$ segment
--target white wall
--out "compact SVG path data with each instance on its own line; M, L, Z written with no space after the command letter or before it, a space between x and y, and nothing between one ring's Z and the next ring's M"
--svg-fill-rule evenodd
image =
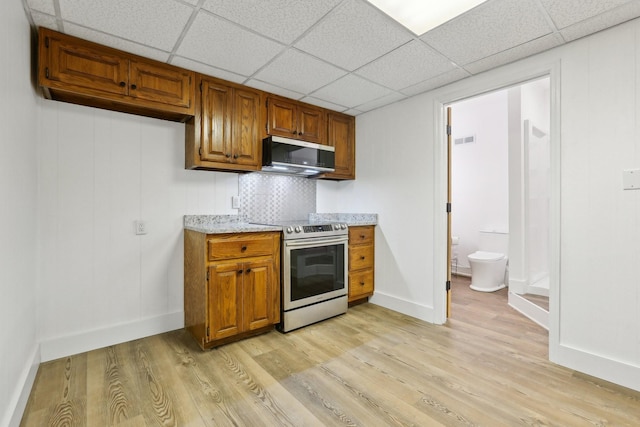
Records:
M640 191L622 191L622 169L640 168L640 106L636 101L640 95L640 20L635 20L547 52L384 108L361 115L357 120L357 182L347 185L318 183L318 210L334 210L343 201L351 212L368 211L381 213L376 253L376 294L371 301L412 314L419 313L423 319L438 318L443 300L434 301L433 295L444 296L439 280L444 266L434 265L433 256L443 259L434 249L444 247L442 230L433 228L434 212L445 207L436 205L434 196L445 183L433 172L444 159L441 142L434 139L441 124L433 106L443 100L454 101L452 95L467 96L474 90L490 90L492 85L513 84L513 73L524 74L528 70L559 67L559 140L552 140L552 144L560 144L560 174L557 180L560 205L558 271L559 283L552 283L551 300L550 358L559 363L640 390L640 290L638 286L640 249Z
M183 256L182 219L184 214L236 214L231 208L231 196L238 194L238 174L184 170L184 124L119 113L42 99L39 127L39 254L38 321L43 361L172 329L183 327ZM139 236L134 234L134 222L137 218L146 221L148 234Z
M31 86L30 27L20 1L4 2L0 16L0 56L5 59L0 64L0 161L0 323L0 410L0 425L16 425L19 421L30 390L39 360L36 332L36 212L37 208L36 191L36 135L37 105L34 91Z
M452 145L452 235L459 237L459 244L457 248L459 272L470 274L470 266L467 256L477 250L489 250L489 248L481 248L479 244L479 230L509 231L509 210L508 107L508 94L506 89L457 103L452 105L452 139L475 135L476 143Z

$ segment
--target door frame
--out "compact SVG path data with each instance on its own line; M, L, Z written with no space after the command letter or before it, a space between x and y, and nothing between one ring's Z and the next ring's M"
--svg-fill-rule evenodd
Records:
M446 120L446 108L456 102L488 93L520 85L529 81L548 76L550 80L550 104L551 173L550 228L550 274L549 345L550 356L557 353L559 346L560 244L560 160L561 151L560 128L560 60L546 62L525 60L493 71L470 78L436 91L433 103L434 125L434 194L435 198L434 217L434 296L434 323L443 324L447 321L447 294L446 290L447 272L447 214L446 210L448 166Z

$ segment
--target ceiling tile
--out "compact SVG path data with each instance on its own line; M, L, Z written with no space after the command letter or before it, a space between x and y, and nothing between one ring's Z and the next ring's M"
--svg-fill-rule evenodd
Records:
M172 0L96 0L92 1L78 0L59 0L62 19L87 27L166 51L171 51L174 47L193 11L193 8Z
M334 104L314 97L309 96L301 99L301 101L310 104L329 109L335 111L341 112L346 110L347 108L341 105Z
M558 33L554 33L518 46L466 65L463 67L472 74L477 74L482 72L541 52L558 46L564 43L563 37Z
M354 75L350 74L324 87L312 94L312 96L319 99L351 108L392 93L390 89L385 88L376 84Z
M595 1L575 0L540 0L542 4L549 14L556 26L560 29L564 28L622 5L634 1L626 0L599 0Z
M250 76L256 71L280 52L284 47L277 43L241 28L234 24L205 12L200 11L187 33L177 51L178 55L201 62L239 74Z
M354 109L349 109L349 110L343 112L344 114L353 115L351 116L356 116L361 114L364 112Z
M155 60L163 62L167 61L169 57L169 53L136 43L96 31L67 22L64 25L65 33L71 35L100 44Z
M174 65L210 76L237 83L241 83L245 81L247 77L223 70L215 67L178 56L174 56L171 60L170 63Z
M58 25L55 16L37 12L32 12L31 15L35 25L38 27L42 27L52 29L58 31Z
M369 4L361 0L346 0L341 6L335 9L296 44L296 47L313 55L341 67L352 71L405 43L413 38L410 32L406 30Z
M395 93L395 92L377 99L357 106L357 109L364 112L370 111L401 100L406 98L406 96L400 93Z
M536 0L497 0L487 2L425 34L420 38L459 65L464 65L543 36L553 31L542 12L536 4Z
M282 88L268 83L253 79L252 79L245 83L248 86L270 93L286 97L291 99L298 100L302 98L304 94L292 91L288 89Z
M605 13L583 21L564 29L560 32L567 42L571 41L602 30L640 16L640 1L633 1L618 8L609 11Z
M405 88L455 68L451 61L438 53L419 40L414 40L404 45L356 71L357 74L382 85L397 90Z
M303 93L309 93L345 75L346 71L340 69L295 49L289 49L274 60L263 69L256 73L254 77L263 81L282 87L287 87L292 90Z
M431 90L468 77L470 74L464 70L459 68L453 70L420 83L408 88L402 90L401 92L407 96L411 96Z
M53 0L27 0L27 5L32 9L44 13L55 16L56 12L55 11Z
M338 4L342 0L317 0L311 1L289 0L237 0L233 1L223 0L208 0L204 3L203 8L236 23L284 43L289 44L298 38L311 26Z

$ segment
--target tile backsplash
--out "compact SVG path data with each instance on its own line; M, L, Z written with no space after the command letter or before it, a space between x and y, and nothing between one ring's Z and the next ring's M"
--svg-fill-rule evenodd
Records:
M251 222L268 224L277 221L307 220L309 213L316 213L316 181L308 178L286 175L259 173L248 173L239 176L239 188L240 204L239 215Z

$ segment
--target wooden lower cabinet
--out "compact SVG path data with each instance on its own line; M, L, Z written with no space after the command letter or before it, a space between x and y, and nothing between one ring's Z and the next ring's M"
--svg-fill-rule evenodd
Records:
M184 286L185 326L203 349L212 347L270 330L280 321L280 236L280 232L226 234L214 235L185 230L185 282Z
M349 226L349 280L348 299L349 303L365 302L374 292L374 232L375 226Z

